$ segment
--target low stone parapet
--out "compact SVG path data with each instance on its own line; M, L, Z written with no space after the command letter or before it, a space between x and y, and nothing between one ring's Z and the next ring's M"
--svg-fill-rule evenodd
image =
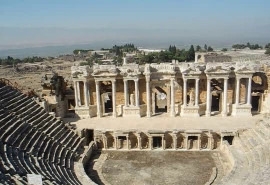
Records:
M252 116L251 111L251 107L252 109L251 105L245 104L241 104L243 105L239 104L239 105L233 104L232 107L232 116Z
M95 145L96 144L92 141L86 149L85 147L85 150L83 154L82 154L80 159L79 162L75 162L74 165L75 173L78 178L79 181L84 185L95 185L97 184L93 182L86 173L84 168L86 164L89 160L93 152Z
M181 114L179 114L183 117L197 117L201 116L199 114L199 106L182 106L181 110Z
M123 110L123 117L139 117L140 119L141 115L141 112L140 107L133 106L125 107L124 105Z

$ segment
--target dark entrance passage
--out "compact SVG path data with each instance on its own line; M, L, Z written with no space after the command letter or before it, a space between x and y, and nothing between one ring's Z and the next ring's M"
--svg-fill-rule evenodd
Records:
M105 113L108 113L113 112L112 107L112 96L110 95L108 95L108 99L106 99L105 104Z
M251 100L252 104L251 102L252 106L252 109L250 110L255 111L253 112L259 111L259 104L260 96L252 96L252 102Z
M90 145L88 144L92 141L94 141L94 131L91 129L84 129L84 138L85 136L86 145Z
M155 87L157 91L155 94L155 112L158 113L162 113L167 112L167 94L162 87L157 86Z
M161 148L162 146L162 137L158 136L154 137L153 138L153 148Z
M198 141L198 136L189 136L188 139L188 145L189 143L188 149L196 149L197 139Z
M125 136L118 136L118 141L119 141L118 145L119 149L121 149L126 148L127 144L127 137Z
M73 110L74 110L75 106L75 100L73 99L68 99L68 109Z
M220 94L214 94L216 95L212 95L212 101L211 110L214 111L219 111L219 106L220 98Z
M227 141L231 146L233 143L234 136L224 136L223 139L223 141Z

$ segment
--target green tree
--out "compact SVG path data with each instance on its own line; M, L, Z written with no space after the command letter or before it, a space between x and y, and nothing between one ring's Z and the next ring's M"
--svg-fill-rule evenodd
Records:
M201 46L197 45L196 48L196 52L201 51Z
M205 43L204 48L204 50L207 51L208 49L207 45Z
M229 50L226 48L224 48L220 51L225 52Z
M190 48L188 51L188 55L187 60L190 61L194 60L195 58L195 52L194 47L192 44Z
M210 46L209 45L207 51L210 52L214 51L212 50L214 49Z

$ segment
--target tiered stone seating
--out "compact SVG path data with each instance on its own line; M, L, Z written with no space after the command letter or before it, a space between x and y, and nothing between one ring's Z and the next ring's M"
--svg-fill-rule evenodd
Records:
M51 116L33 100L10 86L4 84L0 84L0 184L27 184L26 174L40 174L43 180L43 184L60 184L77 185L81 184L74 173L73 164L74 160L80 155L83 149L84 139L79 137L75 132L66 127L64 123Z
M270 129L269 120L265 119L260 121L256 124L256 127L239 133L239 137L235 138L234 146L228 146L230 152L233 157L234 163L232 169L229 174L228 174L221 180L221 184L228 184L232 185L243 184L251 185L260 184L270 184L270 177L269 179L270 171L270 147L269 149L270 143Z

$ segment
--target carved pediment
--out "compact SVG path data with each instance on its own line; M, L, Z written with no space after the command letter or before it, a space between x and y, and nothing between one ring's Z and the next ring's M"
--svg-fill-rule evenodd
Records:
M116 76L118 74L118 70L115 65L96 65L94 66L93 67L93 71L92 75L95 76Z
M139 65L137 64L126 64L128 65L123 65L120 69L120 74L124 76L125 77L133 77L137 76L141 74L139 67Z
M227 74L231 72L231 68L232 66L220 63L216 64L212 63L208 63L206 66L205 74L206 73L210 73L223 74Z
M237 62L236 65L235 72L238 73L253 73L255 70L256 66L254 66L254 64L250 62Z
M150 67L150 71L153 72L165 74L174 74L176 73L175 69L175 65L173 64L162 63L160 64L152 64L148 67Z
M90 74L90 67L88 66L72 66L71 69L71 73L73 78L86 77Z
M184 75L197 75L201 74L204 69L205 69L205 66L200 65L193 63L184 63L182 64L181 64L179 68L180 68L181 73Z

